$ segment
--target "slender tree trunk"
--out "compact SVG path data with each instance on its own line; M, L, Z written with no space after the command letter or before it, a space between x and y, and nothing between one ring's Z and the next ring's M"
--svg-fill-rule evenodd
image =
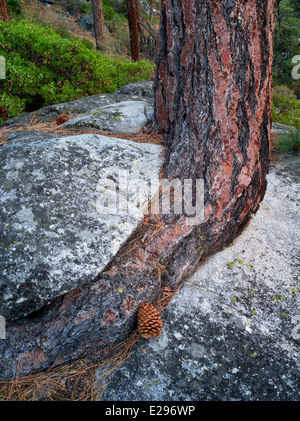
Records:
M0 20L5 20L3 21L9 22L9 17L7 5L7 0L0 0Z
M93 17L94 23L94 27L96 43L96 47L98 51L99 51L103 50L103 46L105 43L105 35L104 18L103 13L102 0L92 0Z
M204 178L205 192L204 223L194 226L185 215L161 216L157 230L154 226L157 216L150 216L127 243L107 269L93 282L69 292L31 317L7 324L5 340L0 341L0 378L14 377L18 371L21 376L47 369L51 365L62 364L107 348L116 341L124 340L136 326L136 313L142 302L160 303L159 294L163 288L175 291L199 263L201 258L218 250L233 240L242 230L258 207L265 193L270 151L272 46L273 41L275 0L163 0L162 5L157 60L155 111L156 126L164 134L166 146L165 176L169 178L192 179ZM117 294L120 286L123 294Z
M138 26L139 19L137 11L137 7L138 8L140 3L135 0L126 0L127 9L128 13L129 29L130 34L131 56L133 61L139 61L140 59L139 36L139 24Z

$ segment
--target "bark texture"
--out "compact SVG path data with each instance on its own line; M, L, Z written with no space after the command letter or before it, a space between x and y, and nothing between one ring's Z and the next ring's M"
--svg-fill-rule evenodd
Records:
M7 0L0 0L0 20L5 20L3 21L9 22L9 17L7 5Z
M139 35L140 31L139 26L140 16L138 12L140 9L140 4L139 0L126 0L127 9L128 13L129 29L130 35L131 55L132 61L140 61Z
M224 243L243 227L262 199L266 188L266 176L269 168L271 99L272 45L274 26L275 0L253 1L225 0L221 1L188 1L166 0L162 3L156 83L155 115L157 128L164 133L167 150L166 155L165 176L169 178L202 178L205 184L205 217L211 246Z
M104 19L102 3L102 0L92 0L93 17L94 23L94 27L96 43L96 47L99 52L103 49L103 45L105 42L105 34Z
M122 340L136 327L136 314L141 303L148 301L155 304L163 287L176 290L199 263L202 256L216 251L233 240L242 230L258 207L264 195L269 164L272 49L275 0L212 0L163 0L162 5L157 61L155 112L156 126L164 133L166 145L166 162L163 173L169 178L203 178L205 183L205 222L198 226L192 226L186 216L163 216L158 222L156 216L150 216L127 243L107 269L94 282L72 291L37 313L11 324L7 324L7 339L0 341L0 379L46 370L51 364L62 364L102 349Z

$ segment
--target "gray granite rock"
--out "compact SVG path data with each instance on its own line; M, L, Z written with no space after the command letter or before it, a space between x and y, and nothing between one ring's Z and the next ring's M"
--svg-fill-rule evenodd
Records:
M36 111L28 113L24 113L5 121L0 127L10 127L10 126L27 124L34 117L36 118L38 123L54 120L59 114L65 114L69 115L87 113L91 111L96 110L104 106L109 105L128 100L129 98L127 94L98 94L73 101L44 107ZM145 97L131 96L130 101L146 101L148 109L152 109L152 101Z
M94 36L95 36L94 27L94 23L93 14L87 14L85 15L81 15L78 21L78 25L88 32L89 32Z
M27 124L35 116L35 122L41 123L56 119L57 116L61 114L67 114L67 115L88 113L92 111L97 110L105 106L125 101L143 101L147 103L147 112L152 113L153 97L152 82L144 81L132 83L118 90L112 94L98 94L82 98L72 101L64 103L51 105L43 107L35 111L18 115L5 121L0 127L10 127L10 126Z
M60 137L42 132L25 132L15 131L7 136L8 143L1 146L0 169L0 314L9 320L18 318L39 309L60 295L90 281L94 280L110 261L125 241L136 228L143 218L142 210L149 198L150 191L137 189L137 180L148 181L154 179L158 182L158 173L163 162L161 157L162 147L157 145L136 143L129 141L90 134ZM112 196L119 203L124 203L124 197L128 199L128 209L109 208L105 211L105 200L110 200ZM114 191L117 182L124 180L125 175L128 179L128 194Z
M134 134L140 131L146 124L150 122L149 119L152 114L147 103L143 101L125 101L114 104L111 104L84 114L76 116L64 123L62 127L65 129L75 130L90 129L94 129L112 134Z
M129 358L104 381L107 385L104 400L109 401L241 401L299 401L299 384L300 361L299 356L300 334L300 289L299 266L300 222L299 218L300 202L300 158L284 160L270 171L266 196L259 210L253 217L249 225L231 246L207 259L185 283L162 314L163 331L160 337L140 341ZM100 380L101 370L98 374Z
M80 26L85 30L88 32L89 32L95 37L94 23L93 14L84 14L86 15L81 15L77 22L79 26ZM106 25L104 25L105 35L106 37L108 33L108 31Z
M151 81L141 81L139 82L131 83L118 89L116 92L116 94L128 95L132 96L136 96L148 98L154 98L153 82Z
M273 123L272 126L272 134L279 135L285 134L290 132L291 131L295 130L295 128L287 125L275 123Z

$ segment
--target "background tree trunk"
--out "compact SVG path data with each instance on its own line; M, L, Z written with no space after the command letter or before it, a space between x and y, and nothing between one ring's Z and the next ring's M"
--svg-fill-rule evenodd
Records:
M139 27L138 23L140 18L137 12L140 8L140 4L139 1L135 0L126 0L127 9L128 13L128 18L130 35L131 55L133 61L139 61L140 59L139 36Z
M92 7L93 13L94 27L96 43L96 49L99 51L103 50L103 46L105 43L105 35L104 18L103 13L102 0L92 0Z
M9 22L9 17L7 5L7 0L0 0L0 20L5 20L3 21Z
M205 188L205 202L204 223L194 227L185 215L175 216L162 216L158 222L155 216L150 216L128 241L107 269L95 281L69 292L35 314L13 323L7 323L6 340L0 341L0 378L14 377L18 371L20 376L47 369L51 365L63 364L108 348L112 343L124 340L136 326L136 314L141 302L159 303L161 290L175 291L199 263L201 258L218 250L233 240L242 230L258 207L265 193L270 151L272 47L274 26L274 0L163 0L162 5L157 61L155 112L156 127L163 132L166 145L165 178L204 178ZM125 291L118 295L119 286Z

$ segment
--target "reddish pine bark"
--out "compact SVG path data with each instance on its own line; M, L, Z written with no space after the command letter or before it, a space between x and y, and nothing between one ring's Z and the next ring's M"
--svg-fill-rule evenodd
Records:
M5 20L3 21L9 22L9 17L7 5L7 0L0 0L0 20Z
M208 243L221 245L244 227L252 213L256 211L266 189L266 177L269 165L271 114L271 92L272 50L275 0L238 1L234 0L214 1L178 0L164 0L162 4L157 66L155 112L156 125L164 134L167 149L165 171L165 176L169 178L202 178L205 183L205 222L209 231Z
M105 35L104 18L103 13L102 0L92 0L93 13L94 27L96 43L96 47L99 52L103 49L103 44L105 44Z
M7 325L6 340L0 341L0 378L14 377L19 369L20 376L43 370L54 364L62 364L107 348L113 343L123 340L136 326L136 314L141 303L148 302L155 304L163 287L176 290L204 256L214 252L230 242L240 233L258 207L264 195L269 164L271 112L270 103L275 0L163 0L162 5L157 60L155 112L156 127L164 133L166 148L165 176L169 178L203 178L205 183L205 222L198 226L191 225L187 216L161 217L160 224L155 227L156 217L145 221L99 278L58 298L55 302L31 316ZM121 286L123 293L117 293Z
M140 18L138 13L137 10L139 10L140 5L139 1L135 0L126 0L127 9L128 13L128 17L130 37L131 53L131 57L133 61L139 61L140 59L139 36L139 27L138 23Z

